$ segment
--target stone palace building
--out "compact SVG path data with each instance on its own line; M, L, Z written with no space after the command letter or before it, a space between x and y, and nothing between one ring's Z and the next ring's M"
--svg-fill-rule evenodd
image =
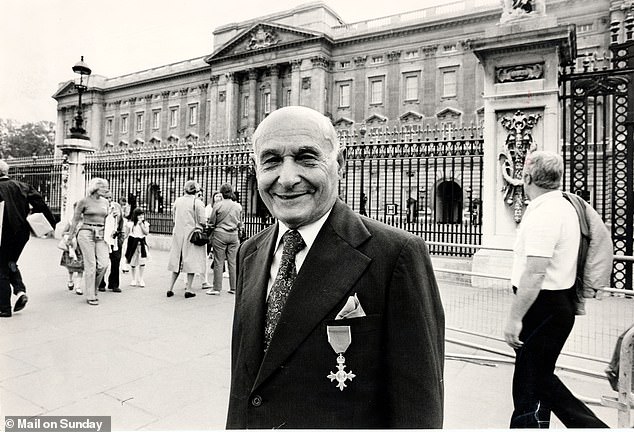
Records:
M363 125L369 133L393 128L416 129L429 125L446 130L461 124L481 123L483 116L483 69L471 49L473 42L485 36L487 29L499 25L503 9L500 0L460 0L447 4L354 23L345 23L336 11L321 1L301 5L293 9L223 26L213 30L213 51L196 58L116 77L91 76L83 100L85 127L95 149L122 146L142 146L203 140L225 142L249 137L262 119L273 110L288 105L309 106L329 116L338 130L344 133ZM557 19L560 24L576 24L577 55L605 52L609 43L611 16L620 13L622 0L545 0L546 14ZM56 146L61 145L72 125L78 99L73 80L61 84L53 96L58 102ZM514 73L511 69L502 80L514 81Z

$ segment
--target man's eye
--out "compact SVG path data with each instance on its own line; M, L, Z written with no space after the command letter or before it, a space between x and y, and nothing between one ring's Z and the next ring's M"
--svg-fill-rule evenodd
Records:
M297 158L298 161L304 163L313 163L318 161L318 159L315 155L311 154L301 154L303 155L299 155Z
M268 166L277 164L282 159L278 157L264 157L261 162L263 166Z

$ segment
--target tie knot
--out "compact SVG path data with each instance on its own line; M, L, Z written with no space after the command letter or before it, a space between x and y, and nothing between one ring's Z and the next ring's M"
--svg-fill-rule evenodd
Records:
M283 252L290 254L294 256L300 251L305 248L306 245L300 233L296 230L289 230L284 234L282 238L283 244Z

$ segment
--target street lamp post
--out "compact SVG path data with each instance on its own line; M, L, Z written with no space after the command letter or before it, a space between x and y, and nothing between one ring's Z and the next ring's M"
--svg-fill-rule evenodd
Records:
M79 84L75 83L75 87L77 90L79 97L79 103L77 112L74 118L74 126L70 128L70 138L83 139L87 140L90 138L86 135L86 131L83 126L84 121L82 113L82 95L87 89L88 80L91 73L91 70L85 62L84 64L84 57L81 55L81 60L72 67L73 72L80 75ZM85 83L84 82L84 76L86 76Z

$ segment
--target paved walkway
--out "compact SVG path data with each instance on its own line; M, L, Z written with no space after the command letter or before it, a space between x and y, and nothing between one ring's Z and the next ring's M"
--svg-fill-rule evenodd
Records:
M207 296L200 288L200 280L195 280L197 298L183 298L184 275L178 282L175 296L169 299L164 295L170 276L166 269L167 252L153 251L146 273L146 288L129 287L130 275L122 275L122 293L100 293L101 304L97 307L86 305L85 296L78 296L66 289L66 271L58 265L60 254L54 239L31 239L19 263L29 291L29 302L26 308L9 319L0 319L0 415L110 415L114 430L203 430L224 428L229 387L230 334L234 297L225 292L220 296ZM493 362L471 362L446 360L446 399L445 428L506 428L512 407L510 396L512 366ZM606 381L561 374L575 392L594 398L612 393ZM616 426L616 410L593 406L600 417L612 426ZM488 354L448 343L446 352Z

